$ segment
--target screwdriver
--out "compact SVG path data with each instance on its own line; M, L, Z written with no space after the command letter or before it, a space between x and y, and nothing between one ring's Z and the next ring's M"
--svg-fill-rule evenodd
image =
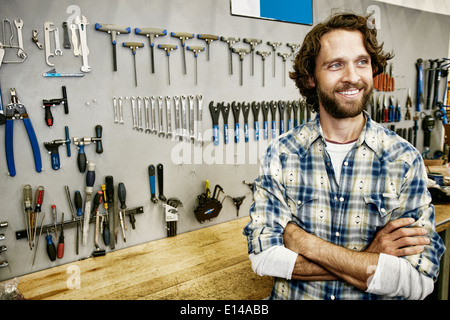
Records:
M123 183L119 183L118 186L118 197L121 204L121 209L119 212L119 217L123 236L124 242L126 242L126 238L124 224L124 215L126 207L126 202L125 204L126 198L126 189ZM134 226L134 216L132 221L131 216L130 214L130 216L130 221Z
M76 243L76 254L80 253L79 252L79 235L81 226L80 225L80 218L83 214L82 209L82 200L80 191L75 191L74 199L75 207L77 211L76 216L77 214L77 224Z
M52 236L49 233L47 228L47 234L46 238L47 242L47 253L51 261L55 261L56 259L56 249L54 244L52 240Z
M106 192L106 185L104 184L101 185L101 189L103 192L103 201L104 207L106 211L105 217L103 221L103 239L106 246L108 246L110 243L109 221L108 218L108 196Z
M61 231L57 248L57 258L62 259L64 255L64 218L64 213L62 213L62 218Z

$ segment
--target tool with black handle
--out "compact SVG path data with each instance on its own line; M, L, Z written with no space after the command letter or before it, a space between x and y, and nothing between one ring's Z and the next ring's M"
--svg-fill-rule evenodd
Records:
M44 142L44 146L47 150L51 157L51 163L52 169L57 170L61 167L60 163L59 150L58 150L60 145L66 145L67 155L69 157L71 156L70 143L71 143L68 126L65 126L65 139L60 139L54 140L50 142Z
M428 79L427 92L426 109L430 109L432 104L430 104L432 100L432 90L434 82L433 80L435 79L435 71L434 64L438 62L440 60L438 59L429 59L430 67L429 65L428 74Z
M219 185L215 186L214 192L212 197L210 197L209 182L207 179L205 182L205 192L201 194L197 197L197 205L195 209L194 208L194 213L199 223L203 223L207 220L211 220L216 217L217 217L220 212L222 208L222 203L218 199L220 192L223 192L223 188Z
M244 118L244 136L245 142L248 142L249 140L249 132L248 121L248 117L250 110L250 103L247 103L243 102L241 106L241 108Z
M234 126L234 131L235 143L239 143L240 134L239 131L239 118L241 106L241 103L236 103L234 100L231 105L232 110L235 123Z
M154 165L149 165L148 170L150 186L151 201L156 204L157 202L158 204L158 199L156 196L156 185L155 180L156 170Z
M47 246L46 248L48 256L51 261L55 261L56 259L56 248L53 242L51 233L50 235L47 229L47 237L46 235Z
M106 213L102 218L101 224L102 224L101 230L102 230L103 239L105 246L109 246L110 244L110 238L111 234L109 230L109 225L108 208L109 210L107 199L106 188L106 184L101 184L101 189L103 193L103 203Z
M106 218L107 223L104 223L103 234L105 245L110 245L112 250L115 248L115 237L114 233L109 230L114 230L115 223L114 202L114 181L113 176L105 176L105 194L107 210L107 220Z
M129 34L131 30L131 28L130 27L126 27L113 24L104 24L96 23L94 28L98 31L102 31L111 34L111 40L113 48L113 70L117 72L117 60L116 53L117 35L122 34Z
M225 103L221 102L223 103L219 104L223 119L224 125L224 143L227 144L228 144L229 140L228 127L228 118L230 110L230 105L229 103L225 105Z
M275 101L271 101L269 104L269 106L271 113L271 117L272 127L271 125L272 133L272 139L276 138L276 116L277 104Z
M259 112L261 107L261 103L259 102L252 102L251 107L253 112L254 122L255 137L255 141L259 141Z
M155 38L157 38L161 36L165 36L167 35L167 31L166 29L154 28L135 28L135 33L139 35L145 35L149 39L151 62L151 72L155 74L154 57L154 42Z
M95 127L96 137L74 137L73 142L78 148L78 152L77 161L78 167L81 173L83 173L86 171L86 167L87 161L85 152L84 147L94 142L96 143L96 152L100 155L103 151L102 136L102 125L98 125Z
M123 42L122 44L123 46L131 49L133 56L134 68L135 82L135 86L139 85L138 84L137 77L136 56L137 50L138 48L142 48L144 47L144 43L134 42Z
M186 32L171 32L171 36L177 38L181 40L182 52L183 72L183 74L187 74L186 63L185 49L186 45L186 40L191 39L195 37L195 34Z
M103 193L102 191L98 191L94 197L93 201L92 214L95 218L95 226L94 241L95 249L93 252L93 257L101 256L105 255L105 250L100 249L99 243L100 223L100 215L98 211L98 208L101 203L103 199Z
M158 164L157 167L158 185L159 194L158 198L162 201L164 202L167 200L165 196L164 195L163 185L164 181L164 168L162 164Z
M284 133L285 131L285 125L284 116L286 105L286 103L285 102L280 100L278 103L278 107L280 120L280 135Z
M265 140L268 140L268 134L269 130L268 121L268 115L270 108L270 104L264 101L262 102L261 103L261 109L263 116L263 131L264 131L263 135Z
M126 189L123 183L119 183L117 193L118 191L118 198L120 202L120 204L119 219L122 232L123 240L125 242L126 242L125 223L124 219L125 219L126 199ZM130 215L130 221L132 221L133 228L134 230L134 226L135 218Z
M86 192L84 211L83 233L83 237L82 242L83 246L87 245L89 227L91 210L91 199L93 191L93 187L95 180L95 166L96 168L95 162L89 161L87 165L86 183L85 194Z
M48 126L51 127L53 126L53 118L51 108L59 105L63 105L65 114L69 114L69 109L67 97L67 91L65 86L62 86L62 91L63 97L61 98L57 98L53 99L43 100L43 107L45 110L45 121Z
M79 244L80 240L79 235L80 235L81 227L80 221L83 215L82 206L82 199L80 191L75 191L74 196L74 202L76 210L76 217L77 215L76 222L77 226L75 227L77 228L76 235L76 254L79 254Z
M215 146L219 145L219 122L220 110L221 112L219 105L215 106L213 101L211 101L209 105L209 107L212 119L213 131L213 142Z

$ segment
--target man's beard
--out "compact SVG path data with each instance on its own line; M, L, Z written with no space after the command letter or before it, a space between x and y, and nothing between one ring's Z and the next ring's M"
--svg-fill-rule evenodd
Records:
M317 86L317 94L320 102L324 109L334 118L339 119L352 118L357 116L361 114L366 107L371 95L373 90L373 86L367 87L369 86L359 81L359 83L355 85L348 84L334 90L331 94L322 90L321 90L320 86ZM363 89L363 94L360 100L351 101L347 101L346 103L339 102L333 93L340 92L349 91L353 89Z

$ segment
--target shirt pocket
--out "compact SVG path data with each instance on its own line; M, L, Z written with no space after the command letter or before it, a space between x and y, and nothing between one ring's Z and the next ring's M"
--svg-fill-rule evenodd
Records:
M318 197L313 194L297 194L296 197L289 197L288 203L293 217L293 221L297 223L300 227L309 233L314 234L316 230L317 224L317 219L323 219L325 214L323 214L321 218L317 217L321 214L317 212L318 208Z
M374 237L377 231L381 229L389 222L394 211L400 207L400 203L399 200L395 194L391 195L387 194L373 194L369 195L365 195L364 198L365 208L363 216L363 223L361 224L362 232L361 232L363 239L370 243Z

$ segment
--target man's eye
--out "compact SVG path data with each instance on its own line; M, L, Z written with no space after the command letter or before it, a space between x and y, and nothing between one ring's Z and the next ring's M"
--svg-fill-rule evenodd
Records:
M332 63L334 64L330 64L329 67L331 69L337 69L341 67L343 65L340 63Z

